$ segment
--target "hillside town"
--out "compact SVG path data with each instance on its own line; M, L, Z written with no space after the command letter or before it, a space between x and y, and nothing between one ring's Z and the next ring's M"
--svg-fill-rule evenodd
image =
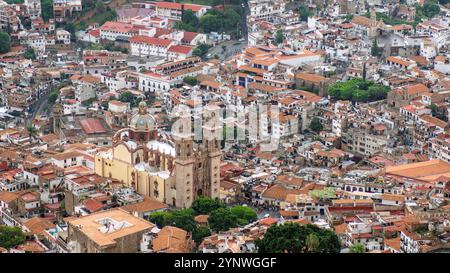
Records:
M450 253L450 21L450 3L446 0L201 0L165 2L161 1L80 0L0 0L0 253L306 253Z

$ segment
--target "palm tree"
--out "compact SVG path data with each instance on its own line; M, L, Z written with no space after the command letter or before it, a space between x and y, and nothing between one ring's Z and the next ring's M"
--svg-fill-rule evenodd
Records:
M319 248L319 239L314 233L310 233L307 237L306 239L306 243L307 251L310 252L318 252Z
M349 248L349 252L352 253L364 253L365 251L365 246L363 244L359 243L354 243L356 244L352 244Z
M32 139L32 138L37 135L38 131L34 125L29 125L28 127L27 125L27 130L29 135L30 143Z

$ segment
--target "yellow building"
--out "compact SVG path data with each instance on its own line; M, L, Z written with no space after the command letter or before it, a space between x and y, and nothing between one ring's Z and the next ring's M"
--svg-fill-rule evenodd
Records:
M164 203L178 207L190 207L194 198L199 195L203 195L213 198L219 198L220 162L221 153L218 144L218 139L212 146L211 141L205 141L201 147L195 147L192 136L169 136L163 133L159 134L154 117L147 113L146 103L141 102L139 106L139 112L131 118L130 127L117 131L113 138L113 147L105 151L99 152L95 157L95 173L101 176L115 179L122 182L125 186L134 188L139 193L153 198Z

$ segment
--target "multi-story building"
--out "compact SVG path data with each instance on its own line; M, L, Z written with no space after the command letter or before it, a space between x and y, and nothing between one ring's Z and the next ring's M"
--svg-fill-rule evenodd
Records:
M189 4L169 2L154 2L154 7L156 12L156 16L163 18L166 18L172 20L181 20L183 10L190 10L199 18L207 12L212 7L194 4Z
M132 253L139 252L142 238L144 234L151 231L154 225L143 219L136 217L121 209L110 209L112 210L103 211L78 218L73 218L68 221L67 238L67 247L69 252L74 253Z
M388 137L385 135L377 135L364 130L359 130L352 128L342 133L342 144L343 148L351 152L355 152L359 154L366 155L372 155L383 150L387 146L388 142Z
M21 27L20 19L19 19L18 15L12 6L3 1L0 1L0 30L7 32L11 32L13 33L19 31Z
M82 1L80 0L53 0L53 9L54 17L56 22L64 22L77 14L81 13L82 9Z
M27 15L31 18L29 19L34 20L40 18L41 14L41 1L39 0L24 0L24 6L25 4L27 11Z
M250 17L259 20L263 20L272 21L283 14L285 10L285 1L278 1L262 0L264 1L258 0L252 0L248 2L250 10Z

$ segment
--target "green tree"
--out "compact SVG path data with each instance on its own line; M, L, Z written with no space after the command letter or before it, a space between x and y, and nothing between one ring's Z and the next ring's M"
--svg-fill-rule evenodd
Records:
M76 27L74 23L70 22L68 22L64 27L64 29L70 33L71 35L71 39L74 40L75 40L76 36L75 37L76 31Z
M160 212L155 212L149 215L149 221L155 224L159 228L161 228L167 225L170 221L171 214L170 212L162 211L158 211Z
M50 104L54 104L58 98L59 95L58 94L56 91L54 91L50 93L48 97L48 103Z
M158 212L152 213L149 217L149 221L155 224L160 228L167 226L174 226L185 230L190 232L194 231L196 227L196 223L194 219L194 213L192 209L182 209L180 210L176 210L168 212Z
M239 36L239 31L241 23L241 15L231 8L227 8L224 12L223 15L223 27L225 32L230 33L235 37Z
M277 45L283 43L284 39L283 29L282 31L282 29L278 29L275 36L275 42Z
M25 235L19 227L0 226L0 247L2 247L8 249L12 248L18 245L20 245L24 243L26 239Z
M237 217L238 221L239 224L244 225L256 220L257 219L257 215L255 211L251 208L243 206L235 206L230 209L231 213Z
M24 54L24 56L26 59L35 60L36 60L36 56L35 52L33 48L29 47Z
M193 51L193 55L196 56L200 57L204 57L208 51L208 50L210 47L210 45L203 43L201 43L197 45L197 46Z
M216 32L220 30L222 26L221 22L218 18L218 16L215 16L211 14L204 14L200 19L199 24L205 33Z
M238 218L227 208L219 208L219 209L212 211L208 218L208 222L211 229L217 232L221 231L225 231L228 230L233 227L236 227L238 223Z
M46 21L50 20L49 19L54 17L53 10L53 1L51 0L41 0L41 14L42 18Z
M191 9L187 9L189 10L184 10L182 13L182 23L194 27L198 27L199 21L198 17L195 14Z
M225 205L217 199L213 199L208 197L202 196L195 198L191 206L191 207L194 211L196 215L205 214L210 214L211 212L220 208L225 208Z
M98 13L104 13L106 11L106 7L102 0L98 0L100 1L96 1L95 4L95 8Z
M194 211L191 209L184 209L180 210L177 210L172 212L172 214L170 218L170 223L167 224L183 229L187 231L192 232L194 231L196 227L196 223L194 219Z
M322 131L323 127L323 126L320 121L317 117L314 117L311 121L310 127L312 131L317 132L318 132Z
M377 39L374 39L372 43L371 50L371 55L377 57L381 56L381 52L382 54L380 47L378 46Z
M11 43L10 36L5 32L0 32L0 54L3 54L9 52L11 47Z
M33 125L32 126L31 124L27 126L27 130L29 137L30 140L36 136L38 132L37 128Z
M137 107L140 102L142 99L142 98L134 96L131 92L123 92L125 93L121 93L118 99L119 101L127 103L130 103L130 106L133 107Z
M303 5L302 5L297 9L299 10L300 18L301 21L307 21L310 16L312 15L307 6Z
M188 76L186 76L183 80L183 82L189 85L194 86L198 84L198 81L196 77Z
M431 18L440 13L440 8L438 4L434 1L426 1L423 6L423 12L426 17Z
M363 253L367 250L365 250L365 246L363 244L359 243L354 243L356 244L352 244L349 248L349 252L352 253Z
M307 225L301 226L296 223L288 223L280 225L274 225L269 228L263 238L255 241L258 248L258 253L303 253L312 252L310 248L313 248L313 252L324 253L339 253L341 247L339 239L333 231L326 229L321 229L314 225ZM315 237L309 236L313 233Z
M366 102L375 101L387 98L387 94L390 90L389 87L359 78L354 78L346 82L337 82L331 85L328 90L328 94L332 97L336 99L342 100L361 101Z
M208 228L204 227L198 227L193 231L192 236L192 238L196 243L198 245L201 243L204 238L210 236L211 234L210 230Z

